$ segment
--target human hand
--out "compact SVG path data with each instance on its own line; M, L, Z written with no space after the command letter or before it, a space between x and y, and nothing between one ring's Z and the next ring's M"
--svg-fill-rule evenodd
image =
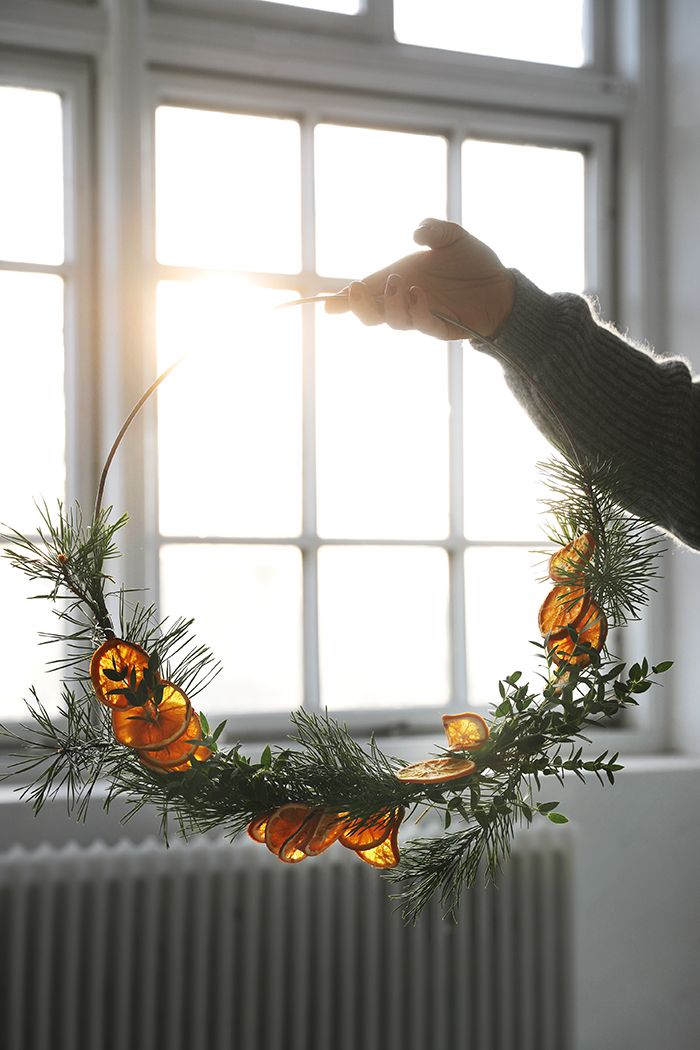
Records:
M510 314L514 300L514 278L491 249L455 223L434 219L425 219L414 233L414 241L430 249L411 254L348 286L347 293L326 302L326 312L341 313L351 310L366 325L376 325L383 322L396 329L417 330L441 339L463 339L465 334L458 327L436 317L435 313L443 314L488 338L497 334Z

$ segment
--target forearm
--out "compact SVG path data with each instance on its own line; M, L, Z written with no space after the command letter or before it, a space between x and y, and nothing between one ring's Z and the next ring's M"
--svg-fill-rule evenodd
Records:
M547 295L516 272L516 299L512 314L495 342L502 354L518 364L504 369L508 384L538 427L550 438L558 438L548 400L565 422L580 452L614 462L620 469L620 502L631 511L665 529L689 546L700 549L700 382L693 380L687 363L677 358L662 358L625 341L621 336L597 323L586 300L572 294Z

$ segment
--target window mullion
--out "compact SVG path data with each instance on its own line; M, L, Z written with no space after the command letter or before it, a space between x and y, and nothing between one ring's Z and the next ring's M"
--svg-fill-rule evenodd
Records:
M313 306L303 306L302 326L302 534L305 539L317 537L315 368L315 318ZM313 543L302 549L303 581L303 649L304 703L310 710L318 710L320 706L318 619L318 566L317 545ZM314 149L315 117L310 113L301 122L302 270L305 275L313 273L316 267L315 252L315 212Z
M449 506L449 532L453 547L449 554L450 590L450 616L452 679L452 705L460 705L466 697L465 595L463 538L464 534L464 477L463 402L462 392L463 378L463 348L461 342L452 341L448 343L448 392L450 409L449 468L450 499ZM447 215L453 221L461 223L462 208L461 203L462 184L461 155L462 134L457 131L450 136L448 143L447 192ZM458 537L460 542L455 546Z

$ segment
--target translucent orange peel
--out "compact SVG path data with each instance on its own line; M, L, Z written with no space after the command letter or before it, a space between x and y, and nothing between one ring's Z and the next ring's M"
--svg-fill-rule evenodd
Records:
M166 769L171 772L179 772L191 768L189 759L194 756L201 746L197 742L201 737L201 725L199 717L196 711L192 711L185 731L178 739L166 746L155 750L139 749L139 756L144 762L161 769Z
M312 806L296 803L287 803L270 815L265 830L265 844L270 851L279 857L281 851L285 845L311 815L313 811ZM289 862L291 858L283 858Z
M108 639L93 653L90 664L90 677L96 696L100 703L111 708L122 709L129 706L127 697L122 694L110 694L113 690L130 686L131 670L135 671L135 678L137 687L143 679L143 673L149 663L149 655L138 645L118 639Z
M260 844L264 844L266 827L271 814L268 813L262 816L251 820L246 829L249 837L254 841Z
M490 734L489 726L481 715L473 712L466 712L458 714L446 714L441 717L448 742L448 749L453 750L476 750L480 748L488 741Z
M390 833L394 816L393 812L387 812L374 819L370 824L364 823L360 824L356 821L347 822L339 837L340 844L352 850L364 850L378 846L385 840Z
M423 784L437 783L460 779L473 773L476 768L476 763L469 759L446 757L425 760L405 767L397 771L396 775L399 780L410 783Z
M551 589L541 606L538 615L538 624L540 631L543 636L567 626L577 627L587 615L592 603L590 592L582 586L561 584Z
M298 863L309 855L305 849L322 815L320 810L311 809L308 816L299 827L284 843L278 853L279 859L286 863Z
M162 701L157 705L152 701L148 701L145 705L114 709L112 713L112 724L115 737L120 743L140 750L153 751L167 747L182 736L187 729L192 711L190 702L185 693L170 682L162 682Z
M577 575L582 575L595 550L596 542L592 533L588 531L583 533L565 546L551 555L548 566L548 575L554 582L571 583Z
M317 823L304 848L305 853L309 856L317 856L329 848L340 836L343 830L343 818L335 813L326 813L322 812Z
M564 629L552 632L547 639L547 648L554 662L559 666L587 666L591 660L591 654L587 652L573 652L579 644L587 644L596 652L600 651L603 647L607 638L608 626L606 618L602 611L595 603L591 603L588 613L580 625L574 625L577 632L577 641Z
M396 867L400 860L400 851L398 841L398 831L404 816L404 808L399 808L393 817L389 833L383 842L372 848L361 850L356 850L357 856L364 862L379 869L386 869Z

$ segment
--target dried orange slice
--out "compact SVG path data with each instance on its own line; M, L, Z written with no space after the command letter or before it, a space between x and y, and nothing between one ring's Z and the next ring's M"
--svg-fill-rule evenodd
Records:
M578 625L587 614L591 606L591 599L590 592L582 586L562 585L554 586L547 596L541 606L538 615L538 623L540 631L543 636L568 625L575 626L578 630Z
M588 644L596 651L601 651L607 637L608 625L604 614L595 603L591 603L589 611L581 625L575 625L579 640L575 642L566 629L551 632L547 641L547 648L554 662L560 666L585 666L590 663L590 653L584 652L574 653L576 646L582 643Z
M321 813L317 823L304 847L304 852L309 856L316 856L322 853L332 845L339 837L343 831L344 823L343 818L337 813Z
M313 812L313 808L307 805L296 803L287 803L270 815L265 830L265 843L270 851L279 857L282 849L290 838L298 831ZM286 858L289 863L303 858Z
M90 676L97 699L106 706L120 709L128 707L128 700L124 695L111 693L112 690L128 687L131 683L131 672L135 670L135 679L136 687L142 681L144 670L148 667L149 656L141 647L136 644L117 639L107 639L93 654L90 664Z
M193 768L191 758L204 763L211 755L211 750L205 745L195 743L201 736L201 724L198 714L192 711L186 732L172 744L156 751L139 751L139 758L145 766L153 771L164 773L184 772L189 771Z
M482 716L471 711L459 714L446 714L442 716L442 720L448 742L448 748L452 750L477 750L487 742L490 732L488 725Z
M141 750L154 751L168 746L181 737L187 729L192 711L189 699L180 689L170 682L164 682L162 699L158 707L150 700L145 705L116 709L112 710L112 723L115 736L120 743Z
M255 842L265 844L265 832L268 820L271 814L267 813L261 817L255 818L247 825L247 835Z
M338 839L342 845L353 850L364 850L378 846L385 840L390 833L394 814L389 811L372 820L369 824L358 825L358 820L347 821Z
M322 816L322 811L318 809L311 809L309 815L300 826L285 842L278 853L279 859L286 863L297 863L308 856L306 847Z
M552 554L549 560L548 571L549 576L554 582L571 583L577 575L581 574L594 553L596 542L592 533L588 531L582 534L565 546Z
M146 763L171 772L177 772L191 769L189 760L202 747L196 743L201 737L201 724L198 714L192 710L186 730L178 739L163 747L155 750L139 750L139 756Z
M404 815L404 811L402 807L395 815L391 827L390 832L383 842L370 849L356 851L358 857L366 863L378 868L387 869L398 865L400 858L400 852L398 842L398 830Z
M471 759L463 759L446 757L425 760L405 767L396 773L398 779L405 782L421 784L437 783L459 779L473 773L477 766Z

